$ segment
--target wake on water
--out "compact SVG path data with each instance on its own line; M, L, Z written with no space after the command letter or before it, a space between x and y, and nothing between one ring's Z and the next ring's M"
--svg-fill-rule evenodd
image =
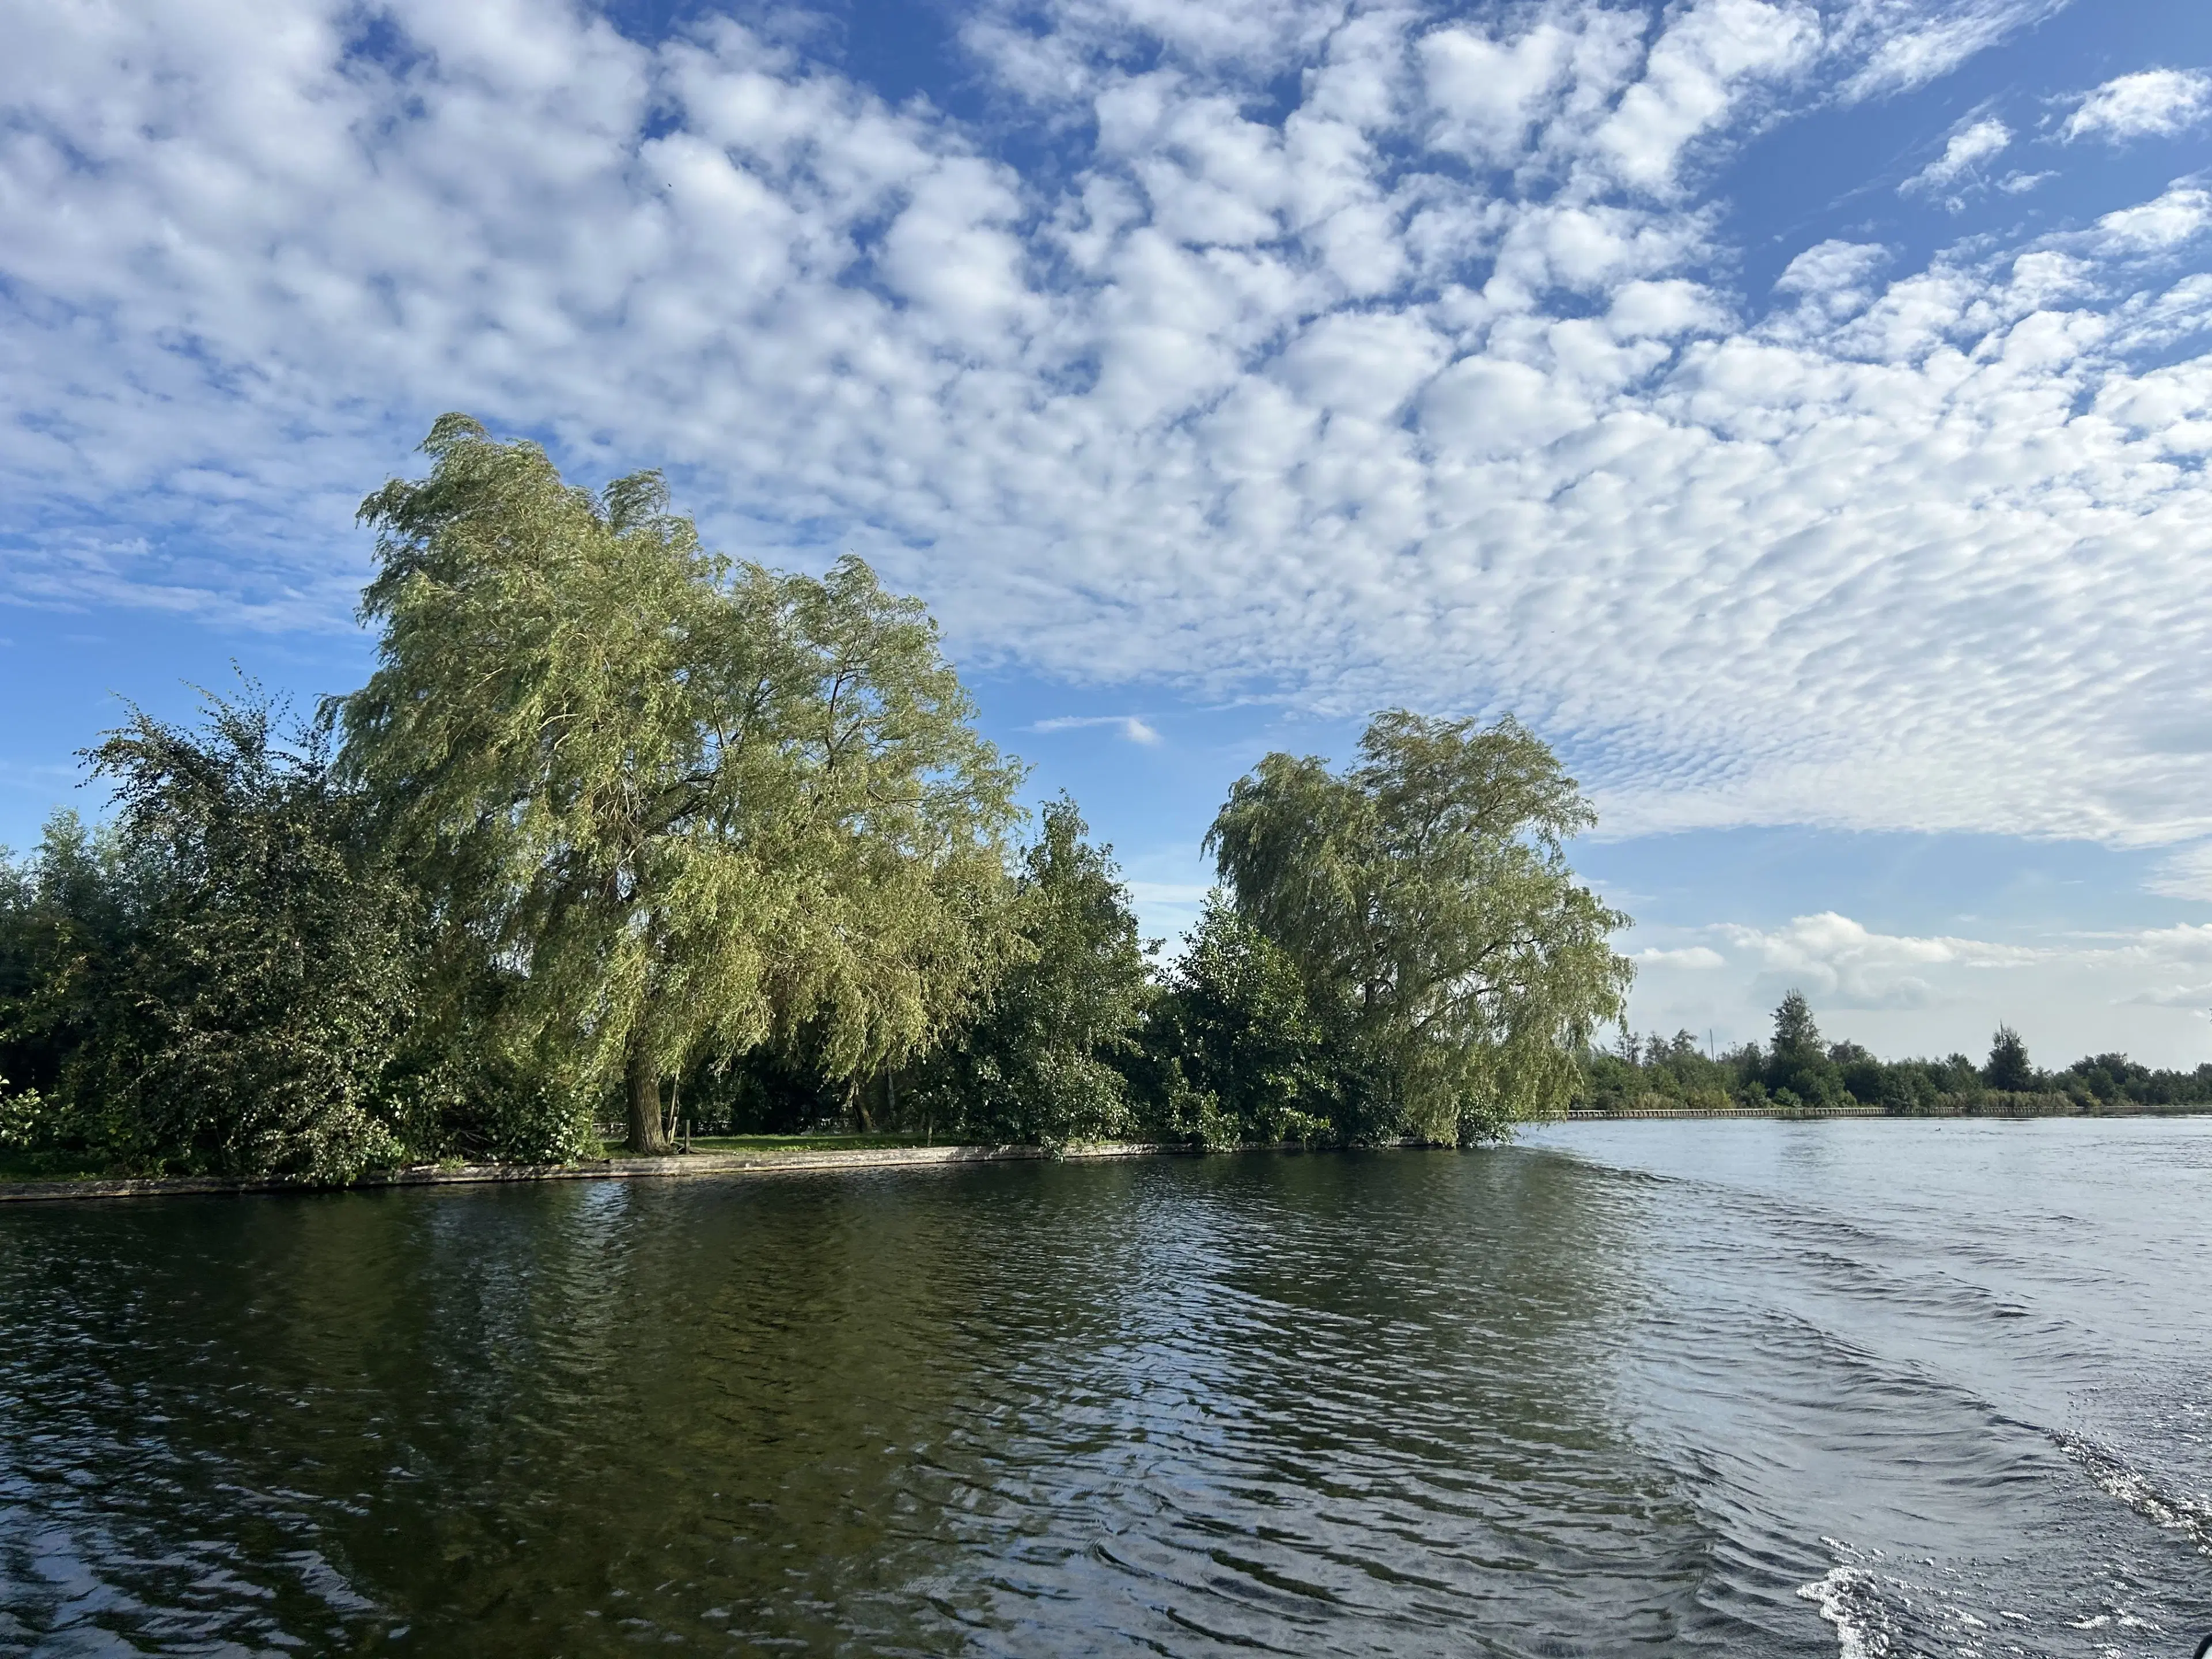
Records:
M2061 1432L2052 1437L2062 1450L2085 1470L2100 1488L2162 1529L2179 1533L2202 1553L2212 1558L2212 1498L2191 1498L2165 1490L2154 1479L2128 1463L2123 1457L2080 1435ZM2196 1407L2183 1408L2194 1413Z
M2211 1624L2212 1431L2212 1123L2104 1125L1853 1125L1758 1134L1613 1125L1558 1133L1554 1144L1648 1182L1634 1189L1663 1242L1648 1277L1664 1316L1641 1349L1638 1390L1655 1444L1698 1448L1702 1504L1724 1535L1772 1561L1794 1553L1788 1540L1819 1534L1826 1563L1773 1586L1818 1613L1844 1659L2016 1655L2027 1659L2190 1659Z
M1826 1537L1821 1540L1838 1559L1827 1573L1797 1589L1835 1630L1841 1659L1911 1659L1932 1655L1991 1656L2191 1654L2203 1659L2212 1637L2199 1649L2196 1630L2172 1631L2111 1597L2109 1583L2105 1605L2055 1620L1993 1601L1994 1587L1976 1586L1960 1571L1938 1567L1933 1560L1905 1563ZM2136 1516L2212 1559L2212 1498L2177 1493L2111 1449L2075 1432L2055 1431L2051 1440L2106 1496L2117 1499ZM2050 1586L2062 1596L2084 1587Z

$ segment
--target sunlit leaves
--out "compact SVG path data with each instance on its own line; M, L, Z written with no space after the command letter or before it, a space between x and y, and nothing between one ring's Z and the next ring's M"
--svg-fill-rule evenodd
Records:
M364 594L363 617L382 629L378 672L343 708L346 766L373 793L398 847L433 895L448 936L513 980L503 1006L509 1041L571 1053L585 1093L621 1071L648 1087L696 1064L803 1032L832 1076L851 1076L918 1052L980 985L993 957L1016 769L973 732L970 705L920 604L884 592L865 564L849 556L817 580L708 553L653 473L617 480L598 497L566 485L535 445L495 442L473 420L448 415L431 432L428 477L389 484L362 506L379 533L380 573ZM633 1138L654 1139L633 1109Z
M1465 1141L1493 1133L1507 1122L1562 1110L1576 1080L1574 1054L1596 1026L1618 1017L1632 969L1608 941L1626 920L1573 880L1562 842L1595 821L1593 813L1547 745L1510 719L1488 727L1393 711L1375 717L1362 740L1360 764L1338 775L1317 758L1273 754L1234 787L1208 837L1240 913L1297 963L1312 1012L1350 1065L1392 1096L1388 1120L1401 1132Z

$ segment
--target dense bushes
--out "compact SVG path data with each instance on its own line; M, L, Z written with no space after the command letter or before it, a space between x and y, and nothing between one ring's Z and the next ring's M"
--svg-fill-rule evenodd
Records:
M36 858L12 872L5 915L9 1075L39 1090L38 1108L17 1107L11 1138L59 1160L143 1170L275 1174L340 1181L399 1157L420 1103L393 1063L414 1011L418 911L405 883L362 854L354 802L330 786L326 750L313 732L283 743L266 702L215 702L204 733L191 734L138 715L92 754L95 770L117 783L116 822L94 838L66 817L53 823Z
M1109 852L1086 842L1087 825L1065 797L1043 809L1041 837L1026 853L1017 882L1008 921L1018 944L1012 960L969 1018L917 1066L906 1094L902 1121L961 1138L1054 1146L1127 1136L1139 1125L1128 1075L1150 993L1146 952ZM885 1086L887 1115L896 1101L891 1073Z

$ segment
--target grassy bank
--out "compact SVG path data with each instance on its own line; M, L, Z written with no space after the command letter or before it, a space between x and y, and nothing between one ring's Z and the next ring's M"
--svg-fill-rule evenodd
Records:
M691 1136L687 1143L693 1152L772 1152L805 1151L868 1151L963 1145L969 1143L919 1135L884 1134L736 1134Z

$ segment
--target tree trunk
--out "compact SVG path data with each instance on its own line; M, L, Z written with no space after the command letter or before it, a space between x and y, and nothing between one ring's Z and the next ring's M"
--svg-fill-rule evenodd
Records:
M662 1120L659 1078L647 1042L641 1036L632 1038L627 1059L626 1079L629 1152L634 1155L662 1155L670 1150Z

